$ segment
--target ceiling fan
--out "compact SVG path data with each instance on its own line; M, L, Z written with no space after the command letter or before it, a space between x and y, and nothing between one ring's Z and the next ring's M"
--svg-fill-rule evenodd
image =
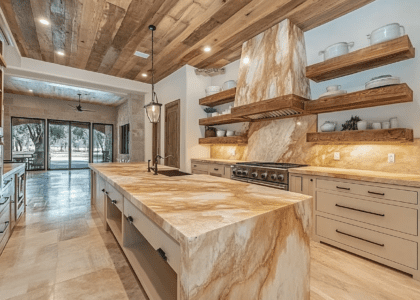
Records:
M79 112L94 112L96 111L85 109L83 109L81 105L81 95L80 93L78 94L79 98L79 105L77 106L76 107L69 104L68 105L74 109Z

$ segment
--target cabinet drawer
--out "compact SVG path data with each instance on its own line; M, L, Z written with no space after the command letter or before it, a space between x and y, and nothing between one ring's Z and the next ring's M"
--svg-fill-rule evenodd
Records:
M107 183L106 187L107 195L110 199L112 204L114 204L121 212L123 211L123 207L124 199L123 195L119 192L112 186L108 183Z
M330 194L323 191L318 191L316 201L316 210L323 212L358 221L382 227L401 232L418 236L417 224L418 214L418 210L414 209L385 204L358 199L347 196Z
M0 197L0 215L2 215L4 210L10 206L10 197L6 197L2 196L4 197Z
M0 241L7 235L9 230L10 230L10 205L8 205L6 209L3 210L0 214Z
M179 274L180 266L180 247L178 243L151 220L129 201L126 199L124 199L124 213L125 217L131 217L133 224L152 246L156 250L161 249L164 251L167 258L167 261L174 271Z
M223 165L211 164L210 164L208 169L209 173L209 175L218 176L223 176L225 173L224 167Z
M378 185L372 184L362 184L320 179L317 179L317 187L323 189L331 190L371 197L380 199L389 200L413 204L418 204L418 195L417 191L405 190L398 186L387 187L383 187Z
M230 167L225 166L224 169L225 167L224 176L225 178L229 178L230 179L232 175L232 168Z
M209 165L208 164L200 163L192 163L192 169L194 169L204 171L208 171L209 167Z
M4 249L10 237L10 235L11 231L10 222L5 229L3 233L0 233L0 254L2 254L2 252ZM3 229L4 225L0 224L0 231L3 231Z
M317 235L365 252L369 253L382 258L408 267L413 269L417 269L417 243L415 242L393 236L388 235L375 231L333 220L319 216L317 216L316 223L316 229Z
M199 169L192 169L192 174L201 174L208 175L208 171L204 171Z

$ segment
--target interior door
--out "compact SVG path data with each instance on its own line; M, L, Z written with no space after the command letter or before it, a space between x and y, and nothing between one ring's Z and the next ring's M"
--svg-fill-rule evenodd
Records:
M165 157L169 156L165 161L165 165L177 168L180 168L180 100L176 100L165 105Z

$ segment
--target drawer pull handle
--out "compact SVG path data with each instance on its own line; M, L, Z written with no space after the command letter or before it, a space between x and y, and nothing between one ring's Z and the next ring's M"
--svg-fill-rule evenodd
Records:
M385 215L386 214L382 214L366 211L362 210L349 207L340 205L338 204L334 205L341 208L343 208L356 211L370 214L379 216L384 217Z
M380 195L381 196L385 196L385 193L381 193L368 191L369 194Z
M356 236L345 233L338 230L336 230L337 233L351 237L357 239L370 243L383 247L384 247L384 244L381 244L367 240Z
M194 165L194 167L197 167L197 165Z
M157 252L161 257L163 260L167 261L167 257L165 252L160 248L157 250Z
M215 172L216 171L220 170L218 168L214 168Z
M349 192L350 188L347 188L336 186L337 189L348 190Z
M131 224L133 224L134 221L132 217L131 216L127 216L129 217L126 217L127 221Z
M111 200L111 203L115 205L117 204L117 201L115 200Z
M105 189L102 189L102 192L105 192Z
M4 231L0 231L0 234L3 234L7 229L9 225L9 221L7 221L3 224L5 224L5 226L3 230Z

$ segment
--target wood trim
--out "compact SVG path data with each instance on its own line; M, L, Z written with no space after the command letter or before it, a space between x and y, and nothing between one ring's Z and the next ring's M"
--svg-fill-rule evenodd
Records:
M378 44L362 49L316 64L306 67L306 77L316 82L320 82L337 78L361 72L367 70L390 64L413 58L415 57L415 48L413 47L408 35L406 35L399 38Z
M244 122L248 122L250 120L248 119L239 117L235 117L231 114L227 114L223 115L220 115L215 117L205 118L199 120L199 125L208 126L216 125L229 124Z
M413 142L413 129L397 128L395 129L364 130L358 131L350 131L328 132L307 133L307 142L318 143L326 143L369 142Z
M167 130L166 126L167 120L167 115L168 109L174 107L172 106L177 106L178 120L177 128L178 138L177 148L178 156L177 161L178 163L176 167L180 169L180 153L181 133L180 126L181 126L180 122L181 116L181 106L180 99L179 99L166 104L165 105L165 154L165 158L168 154L167 151L168 147L167 142ZM168 165L168 159L165 159L164 165Z
M203 145L208 144L206 145L217 144L228 144L232 145L241 144L247 144L248 142L248 137L246 136L235 136L231 137L220 137L200 138L199 140L199 144Z
M202 105L212 107L232 102L235 100L236 92L236 88L233 88L228 90L203 98L199 99L199 104Z
M355 92L337 96L306 102L305 108L307 113L311 114L315 114L347 110L381 106L400 103L413 102L413 92L406 83L402 84Z

